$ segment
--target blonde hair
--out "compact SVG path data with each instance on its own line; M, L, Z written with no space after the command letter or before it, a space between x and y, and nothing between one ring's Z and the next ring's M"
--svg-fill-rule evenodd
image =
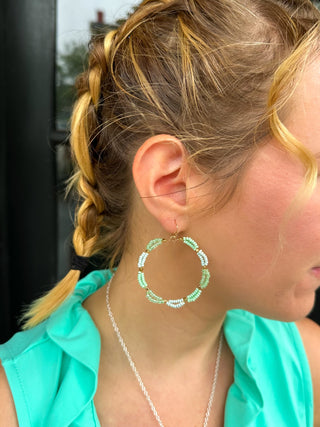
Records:
M319 36L319 11L307 0L284 1L272 0L145 0L120 28L102 37L94 37L90 46L89 68L77 81L79 97L74 108L71 127L71 144L76 166L73 182L80 196L81 203L78 210L73 242L76 254L87 257L98 254L111 258L110 266L118 262L125 248L129 227L132 182L131 169L134 156L139 146L150 136L164 133L174 135L183 142L192 160L201 170L213 175L220 184L223 204L230 197L246 164L261 141L271 132L286 149L298 157L306 167L306 185L312 188L316 173L314 161L309 152L287 130L279 118L279 112L284 111L299 69L318 50ZM79 272L72 270L49 293L34 303L26 314L26 328L32 327L47 318L72 292L79 277Z

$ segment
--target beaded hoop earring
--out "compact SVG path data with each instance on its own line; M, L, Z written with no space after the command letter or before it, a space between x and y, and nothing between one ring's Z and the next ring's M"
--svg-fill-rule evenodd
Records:
M152 240L147 244L146 249L139 257L138 266L139 269L138 274L138 281L140 285L146 292L146 297L150 302L158 304L165 304L170 307L175 308L180 308L187 303L193 302L197 300L201 294L203 289L207 288L210 278L210 273L207 267L208 265L208 259L206 254L201 250L196 242L191 237L179 237L175 234L168 239L162 238L157 238ZM185 297L178 299L165 299L157 295L149 288L144 275L144 265L150 253L159 246L164 243L170 242L171 241L181 241L195 251L200 260L202 268L202 275L199 284L195 289L195 290Z

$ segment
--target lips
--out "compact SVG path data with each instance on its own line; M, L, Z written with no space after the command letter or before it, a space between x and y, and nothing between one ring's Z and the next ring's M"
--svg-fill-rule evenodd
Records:
M315 266L317 267L313 267L311 270L312 274L318 278L320 278L320 266Z

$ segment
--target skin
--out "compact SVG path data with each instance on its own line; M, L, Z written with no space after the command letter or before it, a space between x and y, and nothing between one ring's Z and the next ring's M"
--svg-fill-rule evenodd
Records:
M320 426L320 371L318 362L320 357L320 327L305 318L314 304L315 292L320 284L320 276L315 268L320 266L320 184L318 183L313 193L297 210L286 216L304 179L304 167L273 138L260 145L246 170L234 196L218 213L208 209L214 199L214 179L209 180L187 161L187 153L179 140L169 135L157 135L147 140L137 152L133 166L134 188L133 213L129 242L111 286L110 297L111 307L123 336L165 425L201 425L211 386L211 375L220 331L227 309L242 308L263 316L284 321L296 321L304 343L310 364L314 387L315 427ZM166 307L150 304L136 282L137 260L149 240L156 237L167 237L177 229L181 234L191 236L207 254L214 279L197 302L188 305L181 310L170 310ZM133 425L138 416L144 426L154 425L154 420L132 374L120 347L106 318L104 287L84 301L84 306L92 317L100 332L102 345L101 360L95 404L102 425ZM146 276L151 288L161 295L175 298L187 295L199 278L199 264L192 251L182 245L170 244L163 251L160 247L146 266ZM320 151L320 61L316 60L305 72L292 99L291 111L286 122L288 129L316 156ZM216 417L210 420L212 426L222 426L225 398L233 376L233 356L224 342L221 368L214 407ZM16 425L14 407L4 374L0 372L0 389L1 415L8 426ZM124 389L127 396L126 406L121 412Z
M256 152L232 200L221 210L215 213L206 209L211 205L215 186L186 161L186 154L180 141L168 135L158 135L145 142L136 155L133 171L137 194L134 200L135 212L130 243L112 284L111 303L121 330L126 332L126 341L139 366L143 367L142 373L166 425L178 423L167 404L183 395L183 401L188 403L191 387L181 391L178 384L184 384L183 375L175 366L179 364L188 374L188 381L195 381L192 394L200 397L199 401L206 402L207 394L200 391L210 388L205 376L196 394L196 379L210 366L210 357L216 348L219 331L227 309L243 308L263 316L284 321L297 321L309 358L314 384L315 427L319 425L319 369L316 363L320 356L320 327L307 320L302 320L312 309L316 290L320 284L319 274L314 268L320 266L320 189L318 184L310 198L288 217L292 203L304 180L304 169L300 161L284 150L274 138L265 141ZM150 238L166 236L176 231L176 225L182 234L192 236L207 253L214 276L214 283L205 290L205 297L179 311L154 306L146 301L143 291L139 292L136 282L136 260ZM320 87L319 60L306 70L293 98L292 111L286 123L290 131L315 155L320 151L320 124L318 118L320 107ZM199 265L191 259L194 254L189 249L173 246L157 254L150 263L151 287L161 295L176 298L189 293L199 277ZM169 380L172 390L179 390L177 394L169 390L164 401L162 396L166 386L157 378L158 390L155 383L154 372ZM186 420L192 425L199 425L199 420L189 411L186 403L177 414L186 413ZM222 374L225 388L229 386L232 364L227 364ZM191 367L196 366L200 368L193 377ZM223 357L228 358L228 350L225 345ZM222 415L216 425L223 425ZM101 396L107 396L107 392L101 389Z

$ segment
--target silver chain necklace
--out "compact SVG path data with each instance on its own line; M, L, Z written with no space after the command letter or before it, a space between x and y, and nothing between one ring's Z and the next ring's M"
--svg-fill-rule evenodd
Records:
M106 298L106 303L108 315L123 351L127 358L130 366L148 403L160 427L164 427L164 426L156 409L144 384L127 347L122 337L118 326L115 320L110 306L109 295L110 287L112 278L107 285ZM214 398L217 381L218 377L221 355L223 343L223 334L221 330L218 346L211 392L209 398L207 408L203 425L203 427L207 427L212 405Z

